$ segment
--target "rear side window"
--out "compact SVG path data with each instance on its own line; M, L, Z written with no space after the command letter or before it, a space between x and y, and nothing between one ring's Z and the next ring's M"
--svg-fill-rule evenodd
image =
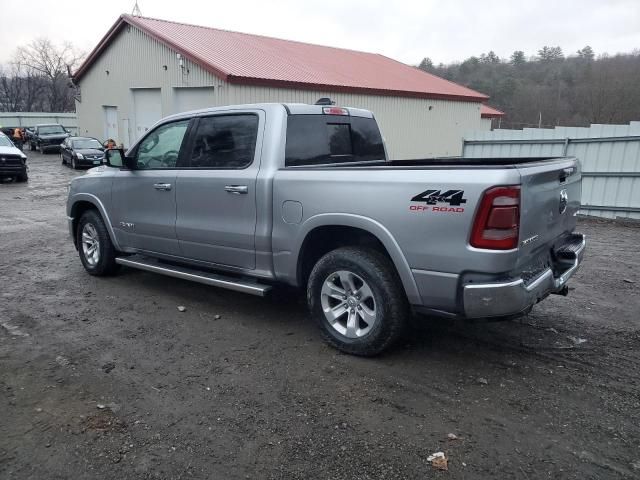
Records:
M200 118L194 138L190 161L190 167L195 168L218 169L237 169L244 168L250 165L254 158L258 126L258 116L251 114L239 114L237 115L222 115Z
M356 162L378 160L385 160L385 156L382 138L375 120L371 118L355 117L332 115L288 115L285 161L286 166L293 166Z

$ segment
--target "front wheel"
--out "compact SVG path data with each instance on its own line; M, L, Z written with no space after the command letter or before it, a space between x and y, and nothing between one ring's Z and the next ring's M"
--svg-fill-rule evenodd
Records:
M314 267L309 278L307 289L307 301L312 315L327 342L334 347L346 353L363 356L374 356L389 348L401 338L408 322L409 308L405 293L392 263L386 256L376 250L356 247L343 247L330 252L323 256Z
M28 174L25 170L25 172L16 176L16 181L19 182L27 182L28 180Z
M111 274L117 270L118 266L115 261L116 255L116 251L112 243L103 220L98 212L94 210L88 210L81 217L78 223L76 234L76 243L81 261L86 271L90 274L96 276L103 276Z

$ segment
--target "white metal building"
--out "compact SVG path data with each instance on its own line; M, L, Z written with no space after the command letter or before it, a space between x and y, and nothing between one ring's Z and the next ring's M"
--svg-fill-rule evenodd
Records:
M490 125L481 118L481 107L487 96L380 55L227 31L123 14L73 75L80 94L76 103L79 133L103 139L112 138L128 147L159 119L173 113L211 106L265 102L290 102L315 103L320 97L329 97L339 105L373 110L380 125L391 156L395 158L460 155L464 132L489 129Z

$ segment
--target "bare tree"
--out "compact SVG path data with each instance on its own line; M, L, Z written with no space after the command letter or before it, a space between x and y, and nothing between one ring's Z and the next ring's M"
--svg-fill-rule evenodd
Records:
M46 110L45 102L42 93L45 89L46 83L45 79L32 69L23 65L13 62L4 67L0 66L0 111L27 111Z
M5 111L17 111L20 107L21 89L21 83L18 78L17 69L16 65L11 65L8 69L0 67L0 110Z
M72 45L67 43L60 46L55 45L48 38L40 38L23 47L19 47L16 52L14 63L29 72L46 80L46 94L48 111L68 111L73 109L73 96L69 90L68 66L74 69L79 63L82 55L76 51Z

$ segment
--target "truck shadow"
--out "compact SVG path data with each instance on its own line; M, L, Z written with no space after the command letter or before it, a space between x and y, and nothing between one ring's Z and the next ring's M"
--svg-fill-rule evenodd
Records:
M375 361L399 360L414 357L427 358L440 355L456 356L458 360L475 358L489 354L500 357L508 354L531 355L555 355L581 347L568 339L575 334L566 328L566 323L548 315L529 315L519 319L499 322L453 320L420 316L413 316L405 340L385 354L377 357ZM320 334L308 314L304 292L291 287L277 286L265 297L258 297L130 269L124 267L116 278L124 285L144 285L151 295L161 298L170 292L176 302L183 304L197 304L197 308L206 312L231 311L249 328L261 329L267 326L273 342L277 342L281 335L296 335L300 337L320 339ZM327 351L334 354L334 350L327 347Z

